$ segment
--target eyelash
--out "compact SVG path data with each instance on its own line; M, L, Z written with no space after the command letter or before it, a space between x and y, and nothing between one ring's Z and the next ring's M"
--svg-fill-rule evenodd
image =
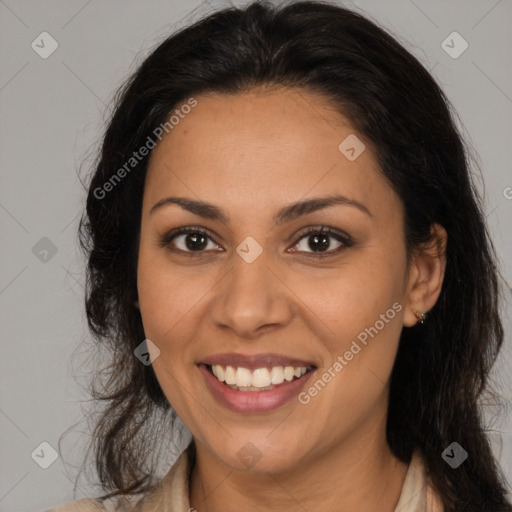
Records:
M313 258L323 258L331 256L340 252L345 249L353 246L355 242L347 235L338 233L330 228L319 227L310 227L303 233L299 237L294 245L295 246L303 239L313 234L330 236L343 244L336 249L322 253L308 252ZM186 227L184 228L178 228L167 233L162 236L158 244L162 247L167 247L172 251L187 254L191 257L201 256L206 251L184 251L170 246L171 241L178 236L184 234L201 234L208 238L215 243L208 231L204 229L195 227ZM305 251L296 251L300 253Z

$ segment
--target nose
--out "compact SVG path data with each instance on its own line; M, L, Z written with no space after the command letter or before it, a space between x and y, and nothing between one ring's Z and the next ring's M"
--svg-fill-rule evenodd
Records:
M257 259L249 263L234 252L231 268L216 288L216 293L211 304L211 317L216 326L225 329L231 329L239 338L255 339L272 328L277 329L282 328L290 322L293 316L292 293L285 284L277 269L263 251Z

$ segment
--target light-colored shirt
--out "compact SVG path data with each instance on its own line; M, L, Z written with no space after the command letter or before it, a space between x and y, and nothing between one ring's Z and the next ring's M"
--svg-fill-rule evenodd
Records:
M117 497L102 501L91 499L82 499L50 509L44 512L194 512L189 501L189 487L190 477L194 462L192 443L182 453L162 480L147 493L134 495L127 497ZM398 503L394 512L443 512L442 506L431 485L427 482L423 462L418 454L414 453L408 468Z

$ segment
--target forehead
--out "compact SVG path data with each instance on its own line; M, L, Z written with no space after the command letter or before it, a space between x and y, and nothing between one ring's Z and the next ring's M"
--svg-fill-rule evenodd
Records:
M181 194L202 199L215 198L236 208L251 205L252 211L260 205L264 211L270 200L281 203L327 192L354 196L355 200L373 202L393 198L388 183L379 172L375 159L364 139L338 111L323 96L304 90L283 88L271 90L258 89L234 95L210 94L196 96L197 105L187 114L181 116L180 120L159 142L151 155L145 189L146 209L166 195ZM347 158L346 149L347 144L362 152L355 160Z

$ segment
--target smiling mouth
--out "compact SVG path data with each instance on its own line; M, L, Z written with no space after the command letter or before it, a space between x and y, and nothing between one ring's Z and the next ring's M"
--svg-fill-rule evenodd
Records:
M241 391L269 391L299 379L316 368L315 366L277 366L269 368L265 367L252 370L244 367L224 366L217 364L205 364L206 369L219 381L232 390Z

